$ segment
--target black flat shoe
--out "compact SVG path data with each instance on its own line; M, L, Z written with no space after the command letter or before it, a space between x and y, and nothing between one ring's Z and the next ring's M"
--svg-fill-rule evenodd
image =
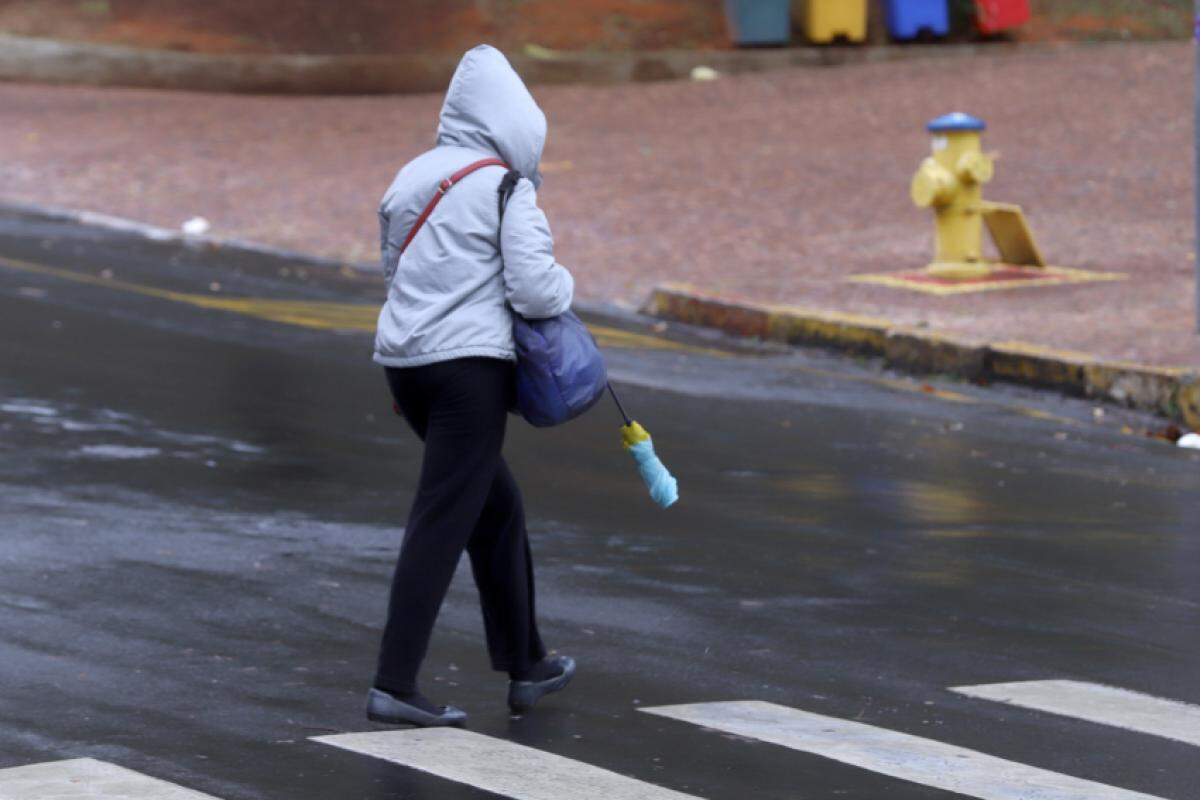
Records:
M438 714L431 713L409 704L382 690L373 688L368 691L366 710L368 719L379 723L397 725L411 725L423 727L461 726L467 721L467 713L452 706L442 706Z
M547 660L559 669L552 677L539 681L527 681L509 680L508 704L513 713L521 713L532 708L541 697L565 688L575 673L576 665L574 659L566 656L554 656Z

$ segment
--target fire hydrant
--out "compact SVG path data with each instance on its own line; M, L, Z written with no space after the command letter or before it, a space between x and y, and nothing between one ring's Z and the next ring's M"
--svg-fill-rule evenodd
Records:
M936 259L925 269L929 273L945 280L972 280L988 276L997 264L984 260L982 250L982 228L986 223L1005 264L1045 266L1019 206L1008 204L984 202L981 188L993 178L995 155L981 151L981 132L987 128L984 121L963 113L951 113L928 123L927 129L932 135L932 155L924 160L911 183L911 198L918 207L934 209L936 233Z

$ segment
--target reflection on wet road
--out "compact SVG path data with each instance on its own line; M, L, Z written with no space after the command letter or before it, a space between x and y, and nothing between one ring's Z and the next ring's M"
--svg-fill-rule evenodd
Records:
M709 798L1192 798L1200 769L1190 721L1200 700L1199 464L1187 454L1119 433L1119 418L1100 426L1086 403L893 377L817 355L736 355L719 342L607 318L592 319L624 394L680 480L684 501L666 513L653 506L619 446L617 412L603 406L564 428L537 432L513 420L506 454L524 484L539 572L539 603L549 644L580 659L578 683L521 719L507 715L503 678L487 671L470 575L458 575L423 678L431 695L472 712L470 735L454 743L497 760L482 776L435 739L371 732L361 713L394 555L419 465L417 442L396 418L369 354L376 286L347 279L122 240L66 228L32 229L18 220L0 224L0 504L4 534L0 586L0 797L46 797L47 786L132 785L149 775L144 797L373 798L592 797L691 796ZM1077 694L1037 688L1067 679Z

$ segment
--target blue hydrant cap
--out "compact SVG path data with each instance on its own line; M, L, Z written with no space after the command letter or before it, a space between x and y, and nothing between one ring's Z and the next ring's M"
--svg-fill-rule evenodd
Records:
M931 133L939 133L965 131L983 131L987 127L984 121L968 114L960 112L954 112L935 119L928 123L927 130Z

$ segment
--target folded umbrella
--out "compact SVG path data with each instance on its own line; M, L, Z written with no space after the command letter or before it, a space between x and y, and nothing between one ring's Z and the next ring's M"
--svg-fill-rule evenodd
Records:
M633 456L640 474L648 489L652 500L664 509L678 501L677 482L655 453L651 437L644 427L629 417L610 382L608 388L625 422L621 430L624 447Z

